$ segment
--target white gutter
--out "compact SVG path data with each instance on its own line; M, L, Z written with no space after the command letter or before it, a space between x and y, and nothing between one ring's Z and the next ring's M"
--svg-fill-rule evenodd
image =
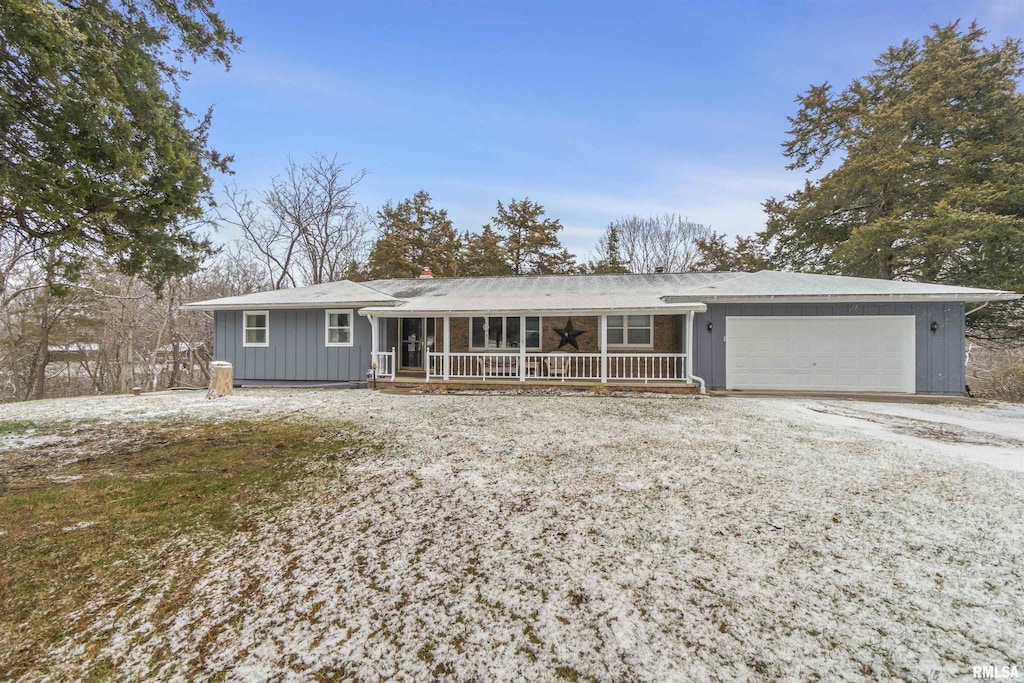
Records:
M691 303L656 306L625 306L614 308L587 308L553 309L530 308L516 309L503 309L499 308L459 310L453 309L405 309L400 307L388 308L365 307L358 310L361 316L376 315L393 318L408 317L432 317L513 316L529 315L534 316L585 316L614 315L628 313L648 313L658 315L670 315L689 312L706 312L707 305L699 301Z

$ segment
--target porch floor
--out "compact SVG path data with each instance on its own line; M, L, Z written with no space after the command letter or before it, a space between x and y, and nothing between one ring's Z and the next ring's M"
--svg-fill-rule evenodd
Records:
M526 392L532 391L565 389L574 391L589 390L595 393L616 392L650 392L680 394L695 394L699 392L699 387L696 383L676 381L610 380L606 384L599 381L549 379L545 380L529 380L522 382L517 379L491 378L486 380L476 379L433 379L429 382L425 382L425 374L400 373L393 380L387 379L378 379L377 387L381 389L418 389L441 393L449 391L472 390L520 390Z

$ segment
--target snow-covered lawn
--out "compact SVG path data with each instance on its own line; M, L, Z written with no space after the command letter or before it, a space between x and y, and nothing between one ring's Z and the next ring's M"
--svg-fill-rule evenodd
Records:
M121 678L193 679L223 673L227 679L516 680L970 679L972 665L1024 665L1024 406L897 404L771 398L651 399L479 396L401 396L359 391L248 390L212 403L190 393L64 400L0 406L0 421L148 420L184 416L231 419L278 415L326 424L334 418L359 424L387 449L312 477L291 505L214 547L201 537L175 540L176 553L131 600L86 611L89 626L49 653L57 671L72 678L85 654L111 657ZM169 615L157 608L177 565L202 571L187 601ZM5 448L31 446L32 435L0 436L0 466Z

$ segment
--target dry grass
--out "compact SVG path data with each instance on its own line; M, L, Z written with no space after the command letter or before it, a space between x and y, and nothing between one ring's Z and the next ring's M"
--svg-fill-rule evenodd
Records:
M247 528L258 514L286 501L289 487L325 462L339 462L359 444L359 437L349 428L328 429L301 424L236 422L163 426L136 425L129 433L118 433L109 426L78 427L71 445L5 452L3 462L9 466L0 482L0 566L0 667L8 678L46 671L38 656L77 628L77 612L99 601L108 609L124 609L123 595L173 563L173 579L159 612L174 613L189 594L188 588L203 572L202 566L177 561L183 534L224 534ZM93 678L104 678L111 673L108 662L94 661L88 671ZM0 423L0 431L9 434L32 429L31 423ZM64 484L47 478L58 471Z
M975 395L979 397L1017 403L1024 403L1024 348L1005 347L979 342L969 342L970 350L967 371L967 382Z

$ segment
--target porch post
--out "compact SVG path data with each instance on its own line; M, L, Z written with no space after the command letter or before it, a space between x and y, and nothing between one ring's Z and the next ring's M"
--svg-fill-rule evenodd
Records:
M370 362L371 369L376 361L376 352L378 348L379 340L378 317L373 315L366 316L371 326L371 339ZM376 370L374 370L374 375L376 375Z
M527 347L526 320L526 316L520 316L520 337L519 344L520 350L519 369L520 381L525 383L526 377L526 357Z
M608 377L607 331L607 314L600 315L599 332L599 345L601 357L601 365L600 370L602 383L607 383Z
M443 380L448 381L450 377L450 317L446 315L443 319Z
M693 333L694 313L692 310L687 312L686 319L685 376L684 379L691 382L693 367Z

